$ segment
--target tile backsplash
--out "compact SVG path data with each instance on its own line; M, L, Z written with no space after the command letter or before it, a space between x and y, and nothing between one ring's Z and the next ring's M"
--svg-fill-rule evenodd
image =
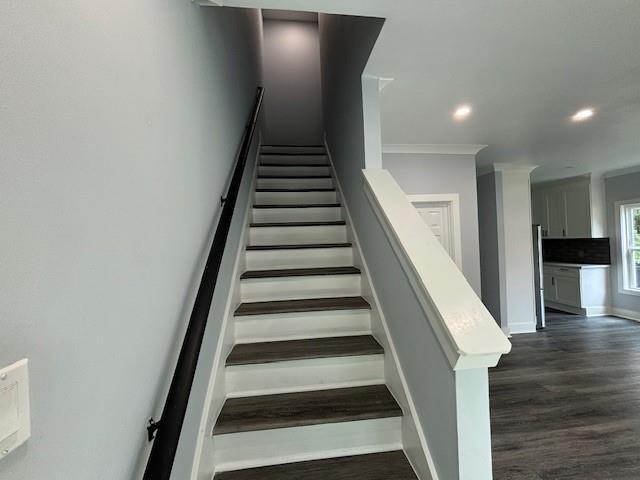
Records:
M586 264L611 264L610 242L610 238L581 238L579 239L543 239L543 260L547 262L575 263Z

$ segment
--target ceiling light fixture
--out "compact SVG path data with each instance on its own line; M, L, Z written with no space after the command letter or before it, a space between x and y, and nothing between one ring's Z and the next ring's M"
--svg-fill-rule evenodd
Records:
M580 110L574 114L571 118L573 122L582 122L588 120L594 116L595 112L592 108L587 108Z
M467 118L471 115L472 111L472 110L471 106L467 105L461 105L455 110L454 115L453 115L456 120L463 120Z

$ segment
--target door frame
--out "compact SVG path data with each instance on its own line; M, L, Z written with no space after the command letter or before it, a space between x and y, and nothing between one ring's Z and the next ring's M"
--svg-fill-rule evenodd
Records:
M462 256L461 233L460 204L459 193L448 193L446 194L419 194L407 195L409 202L416 208L423 206L428 206L431 204L448 204L450 232L450 237L453 248L453 254L452 259L461 271L462 269Z

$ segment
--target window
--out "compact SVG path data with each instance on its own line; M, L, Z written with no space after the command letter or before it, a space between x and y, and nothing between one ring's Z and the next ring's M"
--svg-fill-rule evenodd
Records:
M623 272L623 288L630 293L635 293L640 294L640 203L630 203L620 205L621 235Z

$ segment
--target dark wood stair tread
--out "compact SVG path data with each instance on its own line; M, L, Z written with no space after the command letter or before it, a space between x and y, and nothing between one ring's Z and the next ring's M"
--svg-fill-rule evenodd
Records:
M361 336L349 336L283 341L241 344L234 346L226 361L226 366L272 363L285 361L354 356L383 354L384 350L372 335L363 335Z
M279 277L317 276L336 275L358 275L362 272L357 268L352 266L339 266L337 267L320 267L302 268L282 269L260 270L252 270L244 272L241 276L241 279L276 278Z
M316 460L263 467L234 471L218 473L214 476L214 480L419 480L402 450L387 452Z
M330 179L333 177L330 175L290 175L276 174L272 175L266 174L262 174L257 177L259 179Z
M260 162L259 166L266 167L328 167L330 163L278 163Z
M309 249L341 248L352 248L352 243L347 242L345 243L335 243L313 244L294 244L272 245L255 245L247 246L247 250L251 251L274 250L286 250Z
M302 156L300 157L307 156L327 156L327 154L326 153L314 152L296 153L298 152L261 152L260 155L263 156Z
M369 304L363 297L334 297L330 298L324 298L270 301L242 303L235 311L235 316L242 316L272 314L322 311L371 309Z
M334 188L257 188L255 191L259 193L298 193L303 192L301 193L316 192L334 192L337 190Z
M346 223L343 219L342 221L322 221L300 222L279 222L257 223L251 223L249 227L300 227L323 226L339 226L346 225Z
M254 204L252 208L259 209L285 209L308 208L336 208L342 205L339 203L325 203L323 204Z
M369 386L260 396L232 398L226 400L213 431L214 435L232 433L333 423L403 416L403 412L385 385Z

